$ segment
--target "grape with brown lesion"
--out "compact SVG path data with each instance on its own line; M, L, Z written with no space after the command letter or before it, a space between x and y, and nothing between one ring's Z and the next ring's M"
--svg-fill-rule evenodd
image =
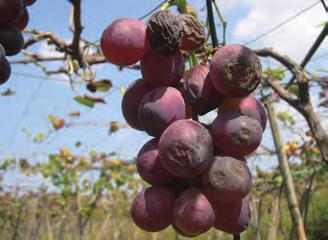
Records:
M213 154L213 146L211 137L207 129L199 123L192 120L180 120L173 123L165 130L160 139L159 146L159 153L160 159L164 167L172 174L178 177L187 178L192 178L202 173L208 167L212 160Z
M220 48L216 51L211 62L210 69L211 78L214 85L219 92L228 97L243 97L248 95L252 93L256 88L260 82L262 75L261 65L260 60L256 54L250 49L242 45L235 44L231 44Z
M228 112L223 114L219 114L212 124L210 130L213 140L215 147L221 152L225 154L237 157L241 157L249 154L255 151L260 144L261 143L263 131L260 122L256 120L240 114L235 112Z
M252 185L252 175L247 165L244 161L228 156L215 156L213 161L207 172L203 174L202 179L206 194L212 199L218 202L234 202L238 201L242 199L250 192Z

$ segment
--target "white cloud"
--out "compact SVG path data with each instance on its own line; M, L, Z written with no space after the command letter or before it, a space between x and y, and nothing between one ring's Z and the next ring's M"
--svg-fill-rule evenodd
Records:
M64 55L63 53L56 51L55 47L53 45L49 45L45 42L43 42L40 46L37 53L42 56L45 57L63 57Z
M261 46L272 47L283 53L288 55L298 61L302 59L321 31L322 27L317 26L328 19L321 3L318 4L305 13L290 22L282 27L271 33L257 42ZM250 10L245 18L241 19L234 30L233 35L236 42L245 42L267 31L278 24L294 15L303 9L316 2L312 0L305 0L301 1L297 0L278 0L274 1L256 0L244 0L249 6ZM256 46L254 44L250 46Z

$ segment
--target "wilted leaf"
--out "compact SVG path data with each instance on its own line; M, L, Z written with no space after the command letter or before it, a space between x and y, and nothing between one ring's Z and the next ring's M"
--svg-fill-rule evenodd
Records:
M80 111L73 111L75 112L71 112L68 114L72 117L78 117L82 114L81 113Z
M113 167L117 167L121 165L122 164L122 160L114 159L116 160L112 160L111 163Z
M115 121L111 121L110 124L110 134L114 133L119 130L120 126L119 122Z
M2 92L1 95L4 96L10 96L15 94L15 91L14 91L9 88L8 89Z
M81 147L82 143L81 141L77 141L75 144L76 149L77 148Z
M67 158L68 157L72 155L69 149L65 147L61 147L59 151L60 152L60 156Z
M100 80L96 81L92 81L86 86L88 90L94 93L94 92L98 91L103 92L107 92L112 86L112 81L110 80Z
M105 104L106 102L104 98L100 97L95 97L87 95L81 96L79 95L74 98L77 102L88 107L95 107L93 106L97 103L101 103Z
M284 145L284 150L286 154L293 154L298 147L299 147L299 143L295 141L291 142L289 142Z
M22 170L25 174L28 174L29 172L30 165L26 159L20 159L19 161L19 165Z
M75 101L85 106L92 108L94 107L94 102L88 99L87 99L83 96L79 96L81 95L77 96L74 98Z
M65 126L65 120L63 119L59 119L55 116L54 115L50 115L48 116L50 121L55 129L57 130Z
M95 103L101 103L106 104L106 102L104 98L102 97L95 97L87 95L84 95L84 98L91 101Z
M321 101L319 105L319 106L326 107L328 106L328 99Z

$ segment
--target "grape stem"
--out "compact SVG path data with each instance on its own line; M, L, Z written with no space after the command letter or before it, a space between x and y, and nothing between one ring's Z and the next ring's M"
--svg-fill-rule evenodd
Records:
M240 240L241 238L240 239L240 234L237 234L233 236L233 240Z
M218 6L217 1L218 0L213 0L213 3L219 18L222 24L223 28L223 35L222 44L223 46L226 45L226 34L227 22L224 18Z
M207 13L209 22L210 33L211 33L212 44L214 48L217 47L218 47L218 40L216 32L214 17L213 12L212 4L212 0L206 0L207 9Z

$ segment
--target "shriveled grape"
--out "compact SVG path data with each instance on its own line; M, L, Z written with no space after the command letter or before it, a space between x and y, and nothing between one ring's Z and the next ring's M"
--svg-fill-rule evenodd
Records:
M241 157L249 154L255 151L260 144L262 139L262 135L263 131L260 122L247 116L243 116L238 113L234 112L228 112L223 114L219 114L212 124L210 130L213 140L215 147L220 151L225 154L237 157Z
M229 156L215 156L211 165L205 174L203 174L203 185L206 190L206 193L212 198L219 202L234 202L238 201L242 199L250 192L252 185L252 176L250 171L246 163L244 162Z
M196 176L203 172L209 165L212 160L213 154L213 146L211 137L207 129L199 123L192 120L180 120L173 123L165 130L160 139L159 146L159 153L160 159L164 167L173 175L184 178L191 178Z
M231 44L218 49L214 55L211 63L210 68L211 79L215 87L224 95L230 97L241 97L246 96L253 92L259 83L261 79L262 75L262 70L260 61L256 54L251 50L244 46L236 44Z
M182 22L183 30L183 34L180 49L186 51L191 51L196 50L202 46L205 42L206 37L205 34L205 29L196 17L191 14L180 14L178 19Z
M152 50L158 54L167 56L172 55L177 51L179 47L181 42L182 32L182 27L181 23L176 15L174 15L171 11L167 10L162 10L164 11L159 11L153 14L150 18L147 24L147 35L149 39Z

